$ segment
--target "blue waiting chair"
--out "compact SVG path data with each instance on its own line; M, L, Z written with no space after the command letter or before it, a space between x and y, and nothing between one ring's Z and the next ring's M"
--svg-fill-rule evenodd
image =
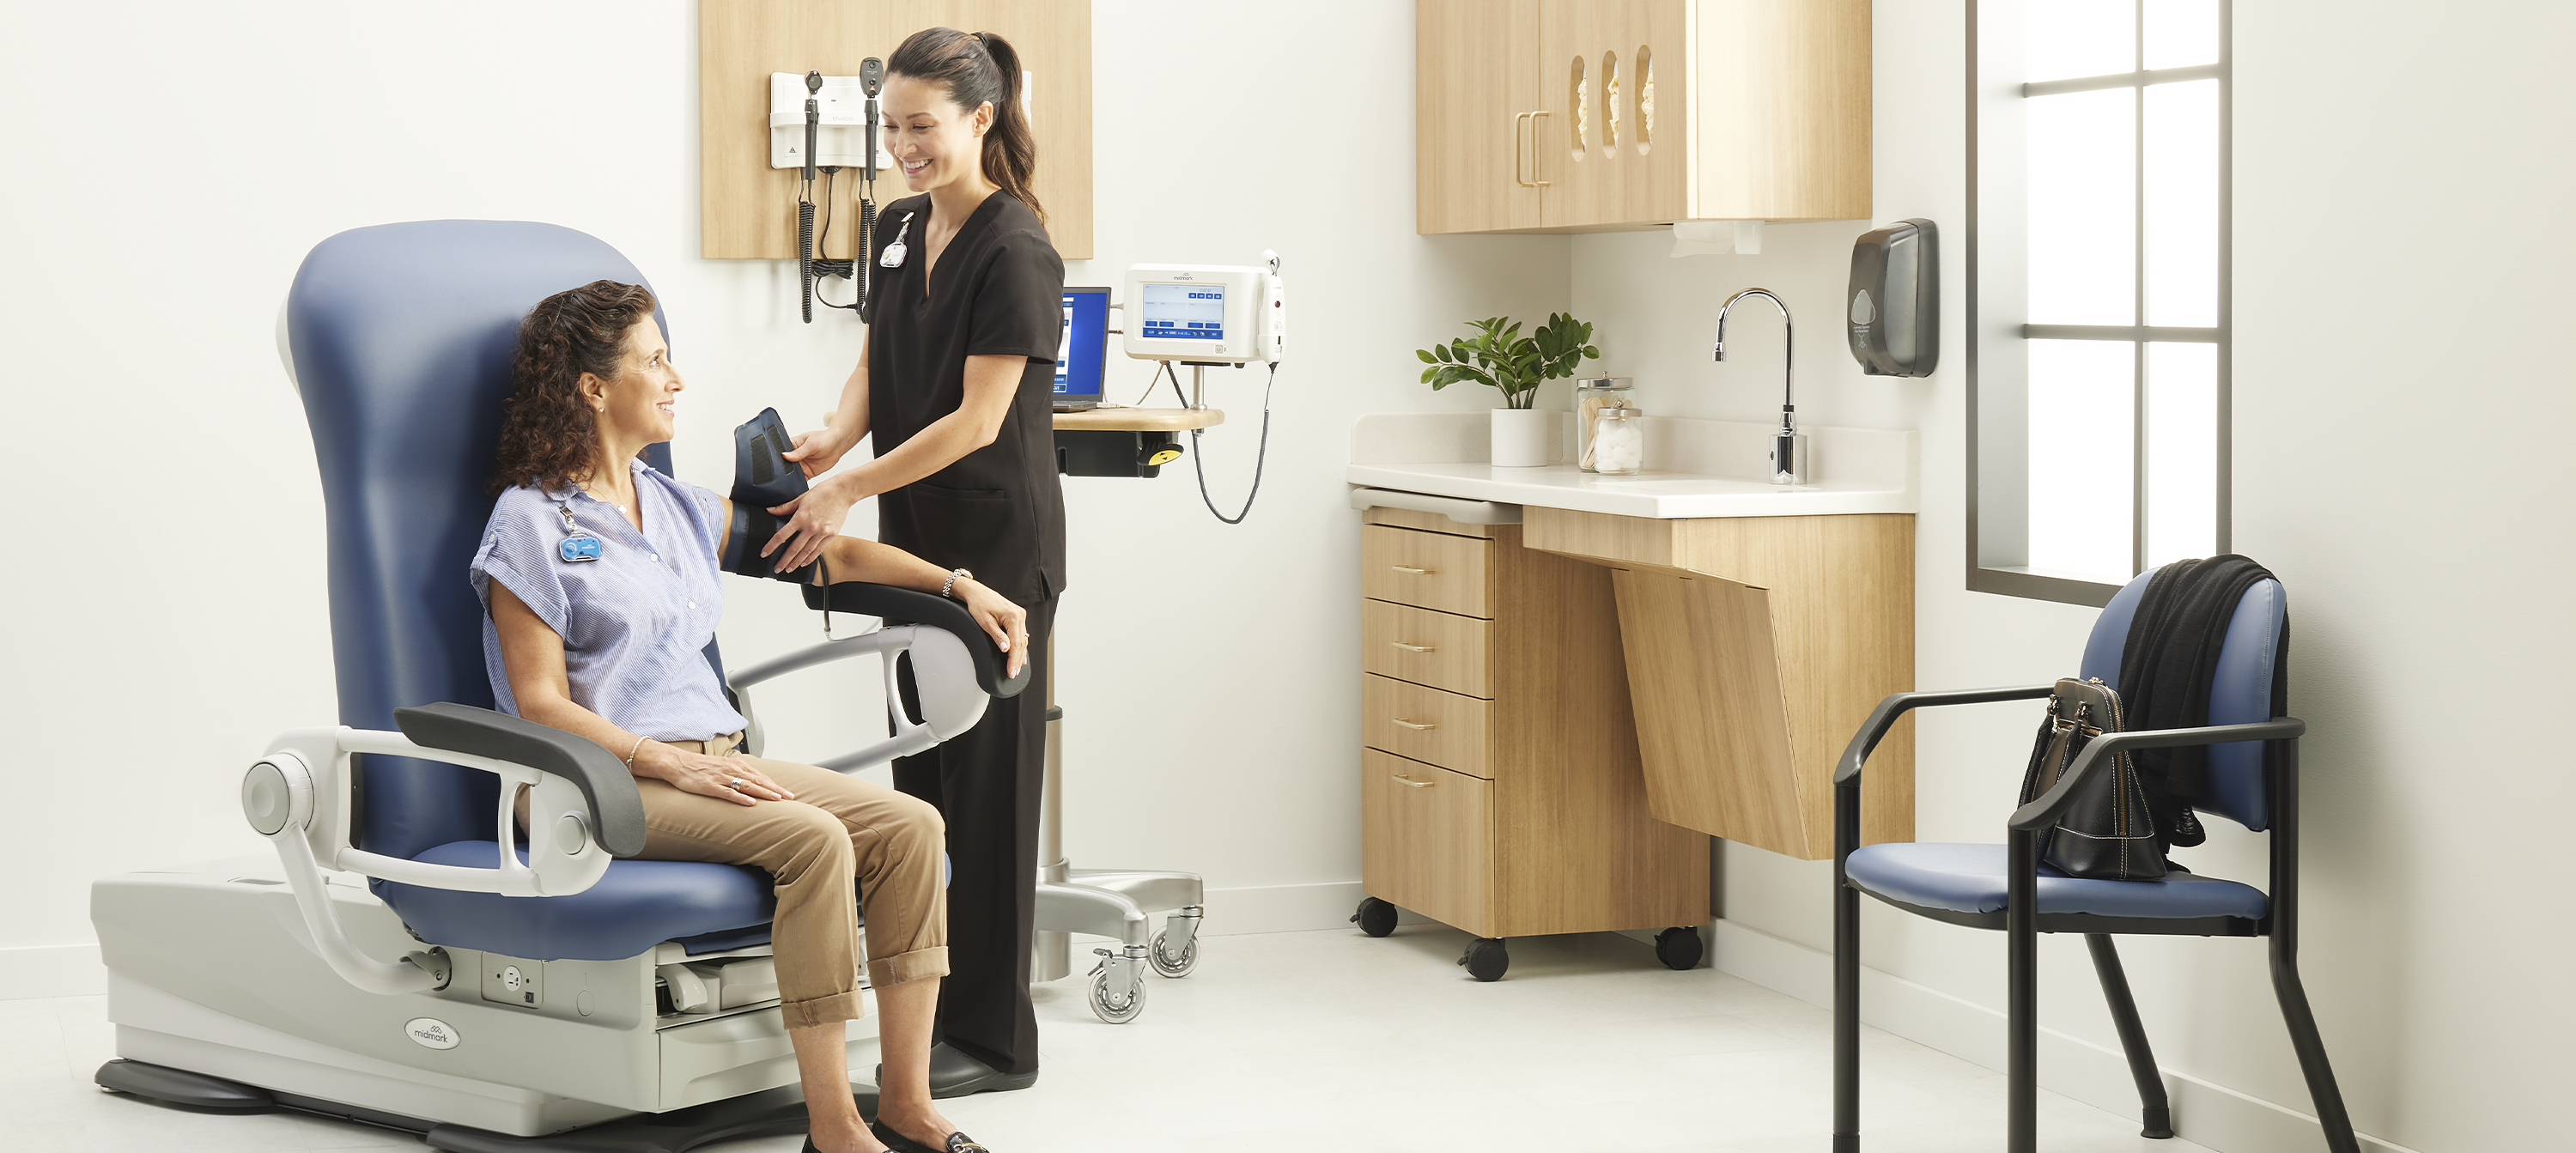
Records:
M2008 938L2008 1151L2036 1151L2037 933L2083 933L2141 1098L2144 1137L2172 1137L2168 1101L2112 939L2115 934L2268 937L2274 988L2332 1153L2359 1151L2297 969L2298 815L2297 747L2305 722L2270 713L2275 670L2283 656L2287 599L2278 581L2264 579L2241 596L2222 645L2206 727L2107 734L2088 745L2056 786L2011 815L2005 844L1860 843L1861 782L1866 758L1898 718L1914 708L2046 698L2053 685L1897 694L1884 699L1852 739L1835 774L1835 1153L1859 1150L1859 898L1864 894L1915 915L1973 928L2005 930ZM2187 798L2195 808L2271 834L2268 888L2176 872L2157 882L2076 879L2038 864L2038 836L2062 817L2082 780L2109 767L2115 752L2207 745L2208 767L2204 795ZM2118 689L2122 651L2150 575L2141 575L2117 593L2097 619L2084 650L2080 674Z

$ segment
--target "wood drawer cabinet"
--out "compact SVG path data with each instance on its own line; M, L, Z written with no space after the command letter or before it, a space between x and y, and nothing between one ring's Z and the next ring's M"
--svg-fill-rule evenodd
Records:
M1369 675L1363 677L1362 738L1365 746L1489 779L1496 762L1490 759L1492 703L1486 700L1381 676Z
M1486 540L1370 524L1362 529L1363 595L1371 599L1428 608L1470 617L1489 618L1493 594L1488 554L1492 544Z
M1374 896L1449 924L1472 928L1491 923L1492 783L1376 750L1362 750L1363 872L1384 882L1368 889Z
M1655 227L1686 219L1851 220L1871 215L1871 0L1417 0L1417 226L1419 233L1600 231Z
M1490 651L1492 621L1375 600L1362 602L1362 666L1363 672L1476 697L1491 698Z
M1521 525L1465 525L1427 514L1373 507L1362 524L1362 766L1363 888L1369 895L1488 938L1697 925L1709 919L1708 838L1650 815L1609 569L1521 547Z

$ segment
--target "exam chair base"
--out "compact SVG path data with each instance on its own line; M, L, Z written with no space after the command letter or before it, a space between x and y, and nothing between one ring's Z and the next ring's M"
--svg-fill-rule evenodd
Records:
M567 1132L535 1137L520 1137L362 1109L290 1093L280 1093L183 1070L119 1058L102 1066L95 1079L103 1088L194 1111L221 1113L254 1113L286 1109L420 1134L429 1147L454 1153L680 1153L716 1142L805 1132L809 1120L800 1090L791 1086L660 1115L639 1115ZM874 1089L854 1086L854 1097L863 1117L873 1119L877 1109Z
M537 961L448 947L456 976L445 990L387 996L360 991L339 978L308 946L295 902L274 858L247 858L101 879L92 886L92 914L109 972L109 1011L120 1059L100 1071L103 1087L201 1109L259 1107L257 1102L423 1132L437 1149L676 1151L727 1135L796 1130L804 1124L794 1056L771 991L743 978L733 1005L683 1013L658 1003L658 984L695 975L699 993L719 998L736 973L769 974L766 946L685 958L676 944L615 961ZM336 913L359 948L377 957L398 956L421 945L365 886L328 884ZM874 1016L850 1022L850 1064L860 1070L877 1063ZM513 966L520 970L524 997L495 983Z

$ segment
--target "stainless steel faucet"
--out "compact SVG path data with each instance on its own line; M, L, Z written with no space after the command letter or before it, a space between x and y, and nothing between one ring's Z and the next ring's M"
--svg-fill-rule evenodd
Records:
M1790 310L1776 294L1765 288L1753 287L1736 292L1722 304L1717 320L1713 360L1724 363L1726 356L1725 333L1729 313L1737 302L1748 296L1760 296L1774 304L1783 315L1784 351L1783 404L1779 428L1772 434L1770 452L1771 484L1794 485L1806 483L1809 466L1808 439L1795 425L1791 372L1794 352L1793 332Z

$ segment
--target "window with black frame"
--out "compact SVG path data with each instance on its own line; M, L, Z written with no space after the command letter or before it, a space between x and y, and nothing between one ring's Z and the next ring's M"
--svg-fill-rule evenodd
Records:
M1970 393L1968 588L1979 591L2100 606L2131 576L2171 560L2228 550L2230 0L1969 0L1968 17L1967 363Z

